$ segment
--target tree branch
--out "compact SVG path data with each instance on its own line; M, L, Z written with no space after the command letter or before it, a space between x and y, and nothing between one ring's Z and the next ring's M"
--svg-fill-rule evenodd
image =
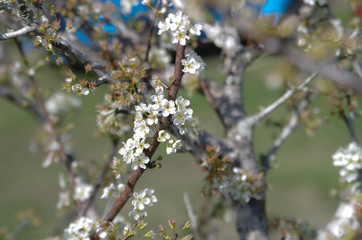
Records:
M189 216L191 224L193 231L193 238L194 240L198 240L201 238L198 235L198 227L197 218L194 213L189 197L189 196L185 191L184 196L184 202L187 212L188 216Z
M18 30L6 33L0 34L0 41L3 40L7 40L18 37L37 30L37 27L35 26L26 26Z
M330 63L317 63L298 53L291 51L282 51L282 55L293 65L303 71L311 73L316 73L329 79L335 83L339 86L343 88L350 89L362 94L362 83L356 76L345 70L333 65Z
M299 91L303 90L307 84L311 82L318 74L316 73L312 73L305 81L298 86L296 87L292 87L284 93L281 97L258 113L252 116L249 117L253 119L252 120L253 124L257 124L259 122L272 112L283 103L287 100L294 94Z
M343 109L342 109L338 112L341 114L344 121L347 127L351 137L352 142L356 143L357 145L358 141L357 136L355 131L354 122L354 114L353 110L349 110L349 116L347 116L347 115ZM348 110L348 106L351 104L351 100L349 95L346 95L347 103L347 108Z
M299 120L300 115L310 103L309 95L306 95L304 99L300 102L299 106L295 109L294 110L287 125L284 126L281 133L277 139L275 140L273 145L266 156L262 156L262 161L264 172L265 175L270 167L270 160L273 155L275 155L281 146L289 136L293 133L294 133L298 126Z
M154 27L157 16L159 9L160 6L162 1L161 0L157 0L157 4L153 14L151 24L149 34L148 36L147 47L144 62L147 63L148 63L150 50L151 48L151 42L153 34Z
M217 98L215 92L219 92L218 96L219 95L222 95L222 90L220 86L217 86L215 82L212 83L212 86L209 87L208 85L210 84L210 80L209 80L202 78L201 77L199 82L202 92L205 96L208 102L214 110L219 118L224 127L226 128L225 122L223 121L223 117L220 111L219 104L217 104Z
M13 94L12 93L9 88L4 86L0 86L0 96L2 96L9 100L11 102L19 107L24 108L28 110L38 119L43 123L45 122L45 118L40 108L35 104L28 101L30 100L20 96L16 96Z
M90 196L87 201L83 202L78 211L77 218L79 218L82 216L84 216L89 208L93 203L98 192L100 188L100 187L104 185L106 175L109 170L115 153L116 153L116 149L118 141L113 139L112 140L112 148L107 161L103 167L102 171L98 177L98 178L95 185L94 184L93 190Z
M138 168L132 172L124 191L121 195L116 201L104 219L106 222L111 222L122 208L131 196L134 188L137 182L146 169ZM174 74L173 78L174 80L168 90L168 100L175 100L181 83L182 77L184 73L182 71L183 67L181 61L184 57L185 51L185 46L178 44L177 48L175 64ZM163 117L160 122L157 126L157 129L151 141L150 146L146 151L145 149L145 154L150 160L152 157L158 147L160 143L157 141L158 133L159 131L168 129L172 115L167 118ZM91 240L96 240L100 238L97 233L92 236Z
M44 102L41 95L39 90L35 79L33 75L29 75L29 78L35 93L36 98L38 102L41 112L45 119L45 122L49 128L53 136L59 147L59 152L64 163L66 169L69 175L71 180L72 187L74 190L76 185L75 182L75 176L71 166L72 160L66 153L65 149L59 135L56 130L53 124L45 107ZM30 64L27 59L23 51L19 42L15 39L15 42L25 66L29 69L31 68Z
M99 77L98 81L96 82L97 86L104 83L116 83L116 80L106 71L104 67L97 62L89 58L87 55L71 45L64 35L58 39L59 40L53 43L53 46L59 50L62 55L65 53L78 59L84 66L88 64L92 65L92 69Z

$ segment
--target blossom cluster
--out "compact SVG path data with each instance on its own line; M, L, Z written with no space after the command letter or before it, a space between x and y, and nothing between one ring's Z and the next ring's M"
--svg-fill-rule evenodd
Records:
M70 192L66 190L66 179L64 174L59 174L59 185L62 191L59 194L59 199L56 205L56 207L58 210L70 205Z
M347 148L340 148L332 157L333 161L333 165L341 168L339 172L341 179L345 182L349 183L357 181L362 169L362 148L355 143L350 143Z
M215 182L213 187L226 195L231 196L233 200L244 202L249 202L250 198L256 194L260 189L261 185L259 179L262 176L253 176L245 170L241 168L234 167L232 176L219 179Z
M304 4L306 4L312 6L316 5L317 1L319 3L317 4L324 5L327 3L327 0L303 0Z
M63 240L90 240L94 233L98 233L99 239L109 240L114 239L121 239L119 238L122 234L122 228L123 230L123 235L127 232L130 227L127 225L125 225L123 217L117 216L113 221L112 228L108 228L107 226L102 226L99 221L95 221L91 219L86 217L82 217L75 221L69 224L68 228L64 230ZM120 229L121 231L115 231L115 229ZM137 231L133 231L133 233L137 233ZM126 238L121 238L124 239Z
M139 4L139 0L123 0L121 1L120 2L121 8L123 13L126 14L127 14L131 13L132 7L133 7Z
M34 44L37 45L41 45L48 51L52 51L53 49L53 47L50 41L48 41L44 38L43 38L40 36L36 36L35 41L34 39Z
M74 83L73 85L73 79L72 79L68 77L69 78L65 78L66 85L71 91L81 95L88 95L89 93L89 89L84 87L80 84L78 83Z
M56 92L55 94L48 98L45 104L45 107L48 113L52 116L63 116L67 113L72 109L79 110L81 107L81 102L78 98L71 95L69 95L63 92Z
M99 105L97 108L98 115L97 116L97 124L100 129L102 132L121 137L125 133L131 130L129 125L126 124L122 121L125 116L124 114L119 113L116 107L110 107L106 105Z
M157 202L157 198L154 195L154 190L152 189L147 189L147 188L139 192L134 192L133 195L134 200L132 200L133 210L128 215L134 217L135 220L139 220L142 216L147 216L147 212L144 210L146 205L147 206L151 206L154 204L153 203Z
M176 126L182 135L188 131L189 127L189 121L191 121L193 112L192 109L188 108L190 101L180 96L174 101L164 98L162 85L157 77L153 77L153 82L156 94L151 96L151 102L147 106L145 103L141 103L135 107L134 132L133 136L126 141L122 143L124 145L120 148L119 153L122 157L124 162L134 170L139 168L146 169L146 164L150 162L149 157L145 155L144 150L149 148L150 144L146 141L148 136L151 136L153 132L152 125L157 125L159 122L159 118L164 117L166 118L171 116L172 123ZM167 143L166 153L175 153L181 146L181 140L172 140L169 133L164 130L158 131L158 141ZM118 160L115 160L113 164L114 168L119 165ZM119 178L120 174L116 177Z
M66 240L80 240L78 239L86 240L90 239L92 235L95 231L96 226L95 222L91 219L84 217L80 217L77 221L70 223L70 225L64 231L64 235L63 239Z
M125 185L121 183L116 186L115 187L114 183L111 183L111 184L103 189L103 192L101 196L101 199L103 199L107 198L111 195L115 196L113 197L118 197L124 190L125 189Z
M190 49L186 49L185 55L185 59L182 59L181 62L185 69L181 70L185 73L196 74L196 70L197 71L201 74L203 74L206 65L202 58L198 55L192 50Z
M172 39L172 43L179 43L182 45L186 45L186 41L190 38L189 34L192 34L196 36L200 36L201 35L202 25L198 24L191 25L191 23L187 16L183 14L183 12L179 10L175 13L177 14L169 13L164 21L159 22L158 27L159 29L158 34L160 35L165 32L170 31L171 33Z
M76 200L84 201L86 200L90 197L93 190L93 186L89 184L83 182L80 178L76 178L75 180L76 186L75 188L73 197L75 201Z

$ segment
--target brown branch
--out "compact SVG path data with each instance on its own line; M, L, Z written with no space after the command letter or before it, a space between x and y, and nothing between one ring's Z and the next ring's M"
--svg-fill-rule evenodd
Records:
M93 190L90 196L87 201L84 202L80 207L78 212L77 217L78 218L85 215L90 206L92 205L99 190L102 185L104 185L106 175L110 168L110 166L112 162L114 154L116 153L116 149L118 141L114 139L112 139L112 148L107 161L103 167L103 169L98 178L96 183L93 188Z
M136 184L139 179L146 170L147 169L138 168L132 172L124 191L120 197L116 201L104 219L104 221L110 222L115 218L118 213L123 207L129 198L130 198ZM182 77L184 73L182 71L183 67L181 61L184 57L185 51L185 46L178 44L177 48L175 64L174 74L173 78L174 80L168 90L168 100L175 100L180 86ZM145 154L150 160L152 157L158 147L160 143L157 140L159 130L166 130L170 123L171 116L167 117L167 118L163 117L160 122L157 126L157 129L151 141L150 146L146 151L145 149ZM90 238L93 240L100 239L97 233ZM154 161L147 167L152 168Z
M211 107L213 108L217 115L224 127L225 129L226 127L224 120L223 122L223 117L220 111L219 107L217 103L217 99L215 99L215 97L211 92L206 79L202 78L201 77L199 83L202 91Z

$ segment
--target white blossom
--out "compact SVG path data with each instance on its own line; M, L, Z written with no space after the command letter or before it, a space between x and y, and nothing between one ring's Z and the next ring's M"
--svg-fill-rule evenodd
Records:
M304 3L311 6L314 6L316 2L315 0L303 0Z
M190 101L186 99L185 99L181 96L179 96L176 100L175 102L177 106L177 110L180 111L180 110L184 110L190 105Z
M333 161L333 165L341 168L339 173L342 180L349 183L353 182L357 180L359 176L359 173L362 169L362 148L355 143L350 143L347 148L340 148L332 157Z
M76 178L75 183L76 181L76 186L74 191L74 195L73 196L74 200L78 200L83 201L87 200L91 195L93 188L93 186L89 184L84 183L80 178Z
M143 121L137 121L134 123L135 127L134 125L134 130L136 137L140 138L144 138L150 131L149 127L147 126L146 121L142 120Z
M181 146L181 140L177 140L174 142L173 140L169 140L169 143L166 148L166 152L167 154L176 153L176 152Z
M102 191L101 199L105 199L109 197L115 189L115 187L113 183L110 184L110 185L103 188L103 193Z
M198 24L195 24L194 26L190 28L190 33L194 35L199 36L201 35L202 25Z
M163 98L165 97L162 95L153 95L152 94L151 99L154 103L152 106L152 108L154 111L158 111L161 110L166 103L167 101L167 100Z
M185 59L182 59L182 64L184 67L183 72L192 74L196 74L196 71L203 75L204 71L206 65L202 58L198 55L192 50L190 49L186 49L185 55Z
M170 136L169 133L168 133L164 130L160 130L162 131L159 131L157 140L160 142L164 142L168 140L169 138L170 140Z
M195 74L197 69L201 68L200 67L200 64L193 58L189 58L191 59L182 59L182 64L184 67L182 71L186 73Z
M158 111L151 111L147 119L146 120L147 124L150 125L157 124L158 122Z
M71 110L79 110L81 107L81 103L80 99L69 94L62 92L56 92L55 94L48 98L45 104L45 107L48 113L53 116L62 116L69 112Z
M145 144L145 139L143 138L144 139L140 139L135 147L135 156L137 156L141 155L141 154L145 148L146 149L149 148L150 144L146 143Z
M137 220L143 215L147 215L147 212L144 211L146 205L147 206L151 206L154 204L153 203L157 202L157 198L154 195L154 190L152 189L145 189L139 192L134 192L133 195L134 200L132 200L132 204L134 208L133 211L131 211L129 215L134 217L135 220Z
M196 24L192 26L190 21L187 16L182 13L182 11L178 10L176 14L170 13L169 13L165 20L158 23L158 27L159 29L158 34L160 35L165 32L170 31L171 33L172 39L172 43L179 43L182 45L186 45L186 41L190 38L189 33L199 36L201 33L202 26L200 24Z
M139 0L121 0L120 3L122 12L125 14L127 14L131 13L132 7L137 5L139 4Z
M71 205L70 204L70 195L68 191L64 191L59 193L59 200L57 204L56 203L56 208L58 209L62 209L63 207Z
M74 222L70 223L70 225L64 231L64 235L63 239L66 240L90 240L90 239L92 235L95 231L95 223L92 219L84 217L80 218Z
M133 160L132 168L133 170L137 170L139 168L146 169L146 165L145 164L149 163L150 160L149 159L144 153L139 154L141 155L136 156Z
M77 83L79 84L75 84L71 86L72 91L79 94L84 95L88 95L89 93L89 89L87 88L83 88L81 84Z
M172 37L171 41L173 44L178 43L180 43L182 45L186 45L186 41L191 38L187 35L187 32L183 31L177 31L172 33Z
M176 110L174 101L172 100L168 100L164 106L163 109L162 114L164 117L168 117L170 115L174 114Z

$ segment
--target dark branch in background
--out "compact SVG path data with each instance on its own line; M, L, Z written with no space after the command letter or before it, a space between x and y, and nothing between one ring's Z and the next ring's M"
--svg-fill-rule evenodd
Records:
M84 202L80 207L78 212L77 217L78 218L85 215L90 206L92 205L98 192L100 188L100 187L104 185L106 175L110 168L112 161L117 149L117 146L118 140L112 139L112 148L107 161L103 167L102 171L99 176L93 188L93 190L90 196L87 201Z
M349 110L349 112L348 117L346 113L342 108L339 112L339 113L342 117L350 134L352 142L356 143L357 145L358 141L355 131L354 122L354 114L353 110ZM348 95L346 95L347 104L346 108L348 109L348 107L351 103L351 97Z
M139 168L133 171L122 194L116 201L104 219L104 221L111 222L116 216L131 196L135 186L137 182L146 169ZM182 71L183 67L181 61L184 57L185 51L185 46L178 44L177 48L173 81L168 91L168 100L175 100L180 86L182 77L184 73ZM157 124L157 129L151 141L150 146L146 151L145 149L145 154L150 160L152 157L158 147L160 143L157 141L158 133L159 131L167 129L169 125L171 120L171 116L167 117L168 118L163 117L158 125ZM91 240L100 239L97 233L92 236ZM151 168L154 163L155 162L151 162Z
M75 178L74 173L72 169L71 162L72 164L72 159L67 155L62 142L59 135L56 130L53 124L45 107L44 102L41 95L39 90L35 79L34 76L29 74L29 78L33 87L35 94L37 100L41 111L43 116L44 116L46 124L48 125L50 130L53 135L53 136L59 147L59 152L64 163L66 169L70 177L71 181L72 188L75 189ZM32 68L31 67L21 47L20 42L15 39L15 42L20 54L23 61L28 70Z
M236 16L232 21L240 34L243 35L248 34L247 37L259 43L269 53L282 56L294 66L300 70L307 73L316 73L329 79L334 82L339 86L343 88L354 90L362 94L362 81L355 75L348 71L338 67L333 63L334 59L323 62L316 62L310 59L305 55L290 48L291 42L294 47L294 39L281 39L273 37L269 37L264 35L251 24L244 19Z
M78 59L85 67L88 63L92 66L92 70L99 76L99 80L95 83L99 86L100 84L107 83L116 83L116 80L105 70L104 66L103 66L91 59L85 54L74 47L63 37L60 37L59 40L54 42L53 46L59 50L60 50L59 54L66 54L66 56L70 56L76 59Z
M161 0L157 0L157 4L153 14L151 24L149 33L148 37L146 53L144 61L146 63L148 63L149 59L149 55L151 47L151 42L153 34L154 28L155 23L159 9L160 6L162 1Z
M304 72L311 73L316 73L329 79L334 82L339 86L343 88L353 90L361 94L362 94L362 83L357 76L352 74L348 71L340 68L332 63L334 59L324 62L314 62L304 55L282 45L282 42L275 39L270 39L265 42L265 47L269 52L282 55L294 66Z
M26 109L30 112L38 119L43 123L45 123L45 118L39 106L33 103L29 102L29 99L25 98L21 96L16 96L12 93L8 87L4 86L0 86L0 95L4 97L14 104L21 108L25 108Z
M286 139L296 131L298 126L299 120L301 114L306 108L309 105L310 101L308 93L299 104L299 106L293 110L293 112L287 125L284 126L281 133L278 138L274 141L274 144L267 154L267 155L261 157L263 168L264 173L266 174L270 167L270 161L272 156L274 156Z
M220 86L214 86L217 84L215 83L212 85L208 79L200 78L200 83L199 81L200 87L201 89L211 107L213 108L224 127L225 129L226 127L226 126L223 120L223 117L221 113L217 103L217 99L216 95L220 95L219 96L222 94L222 90ZM215 92L216 91L220 94L216 94Z

